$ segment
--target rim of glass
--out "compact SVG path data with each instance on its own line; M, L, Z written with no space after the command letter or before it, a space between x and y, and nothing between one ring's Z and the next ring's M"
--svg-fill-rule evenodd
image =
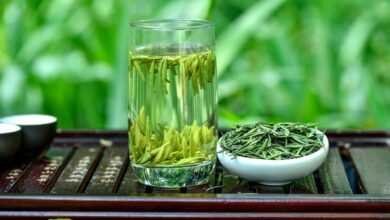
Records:
M131 22L130 23L130 27L135 28L147 29L154 30L188 30L206 28L212 28L213 24L209 21L201 19L150 19L146 20L139 20Z

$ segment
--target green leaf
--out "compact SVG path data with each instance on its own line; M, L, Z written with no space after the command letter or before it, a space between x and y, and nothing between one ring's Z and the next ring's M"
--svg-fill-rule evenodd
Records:
M208 10L211 5L211 0L198 0L194 1L180 0L172 0L164 7L162 9L159 13L157 17L160 18L200 18L205 19L208 15Z
M316 88L315 92L319 100L318 104L320 104L330 109L336 104L337 84L336 77L334 77L335 71L334 65L331 61L331 34L332 36L331 30L327 21L323 19L319 11L315 10L311 10L308 16L307 26L310 31L307 36L308 40L312 43L313 47L311 51L313 55L313 63L314 67L313 70L308 77L312 78L314 84Z
M375 21L369 14L364 14L356 19L356 20L348 31L341 45L340 52L340 60L341 64L346 65L354 64L358 61L359 62L362 57L363 51L369 37L372 32L375 25Z
M238 18L217 38L216 47L218 70L221 77L225 70L233 60L243 45L248 39L253 32L256 31L277 8L280 7L285 0L263 0L258 2L248 9Z
M340 49L340 62L344 69L341 75L340 88L342 100L342 110L346 113L353 115L357 118L359 118L359 114L363 114L363 113L367 107L367 103L369 94L369 82L371 81L371 77L362 62L362 55L370 35L374 27L375 22L369 14L364 14L356 19L356 20L348 31Z
M7 66L1 73L2 77L0 83L0 110L8 114L12 114L17 108L19 103L22 99L23 94L26 83L26 79L25 74L21 68L17 66L13 65L11 66Z
M128 9L127 1L121 0L116 4L116 8L118 11L118 22L116 31L117 31L115 48L116 54L114 66L114 76L111 82L110 87L110 93L108 97L107 104L107 118L106 127L111 128L121 128L126 127L127 123L127 116L128 96L127 98L128 83L127 76L128 72L127 68L128 68L127 58L128 54L128 47L126 42L128 41L128 31L127 24L129 16Z
M6 38L6 44L8 48L9 54L12 58L16 58L16 56L23 44L23 16L24 4L20 1L12 1L5 10L4 15L4 23Z

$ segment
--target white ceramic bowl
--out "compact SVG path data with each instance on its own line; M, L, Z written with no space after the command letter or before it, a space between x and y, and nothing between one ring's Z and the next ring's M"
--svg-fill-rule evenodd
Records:
M22 143L20 155L27 157L35 156L41 153L45 150L47 150L56 133L57 119L56 117L48 115L32 114L25 115L17 115L5 117L0 120L1 121L6 123L18 125L22 128Z
M217 145L217 152L218 158L222 165L231 173L245 179L267 185L285 185L295 179L301 178L310 174L320 167L320 166L326 159L329 149L329 143L327 138L324 134L323 143L323 147L311 154L300 158L281 160L272 160L256 159L238 156L233 158L231 154L223 150L220 144L220 139Z
M16 155L20 148L21 138L21 129L19 126L11 124L1 123L0 124L0 166L7 165L10 161L14 160Z

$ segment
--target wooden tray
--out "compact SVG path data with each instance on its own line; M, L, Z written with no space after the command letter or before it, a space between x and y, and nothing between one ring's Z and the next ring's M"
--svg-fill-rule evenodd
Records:
M283 218L287 219L320 218L330 219L335 218L351 219L362 218L390 218L390 133L381 131L359 132L327 132L332 146L327 160L323 166L313 174L283 187L265 186L243 180L227 172L218 164L209 184L196 187L168 190L144 186L137 182L129 165L127 146L127 133L122 131L59 131L50 149L38 159L0 170L0 217L25 219L25 217L42 218L69 218L73 219L86 218L100 218L119 219L124 218L205 219L236 219L242 217L257 219L261 217L266 219Z

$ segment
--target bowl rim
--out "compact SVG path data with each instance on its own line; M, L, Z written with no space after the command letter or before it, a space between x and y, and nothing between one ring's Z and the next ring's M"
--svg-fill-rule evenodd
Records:
M53 124L57 122L57 118L55 116L42 114L21 114L17 115L13 115L4 117L0 119L0 124L1 122L9 124L14 124L20 126L37 126L42 125ZM39 119L39 122L35 121L29 122L28 120L24 121L22 120L27 118L34 118L35 120Z
M7 134L17 133L21 131L21 127L17 125L13 124L0 122L0 135ZM3 130L4 128L4 132Z
M279 165L296 163L297 162L301 162L305 160L310 160L314 158L318 157L325 153L329 150L329 141L327 137L324 133L319 130L317 131L322 134L323 134L323 139L322 144L323 142L323 147L322 147L316 151L308 155L302 157L289 159L279 160L274 160L258 159L240 156L232 157L232 154L224 150L220 145L221 140L223 136L218 140L217 145L217 153L218 155L223 154L223 156L229 157L230 160L242 161L243 160L250 162L257 163L264 163L276 165L277 164Z

